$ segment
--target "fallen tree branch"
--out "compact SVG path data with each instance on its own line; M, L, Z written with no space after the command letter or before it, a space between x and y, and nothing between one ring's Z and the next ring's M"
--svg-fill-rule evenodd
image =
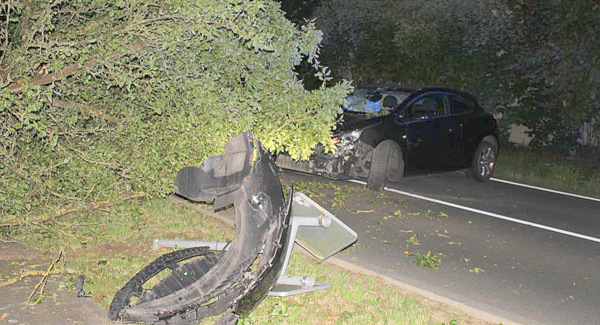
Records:
M31 271L26 271L20 274L20 275L9 279L4 282L0 283L0 288L8 286L18 282L18 281L22 280L27 277L39 276L43 276L47 274L50 275L56 275L64 273L64 270L53 270L49 272L41 270L29 270Z
M147 195L142 192L133 192L121 196L119 200L115 201L106 201L90 203L84 206L74 205L60 209L51 215L42 214L29 219L18 221L0 223L0 227L18 227L25 226L29 224L39 224L46 223L72 213L79 212L88 212L111 207L118 203L133 199L141 198ZM15 216L11 216L11 219L15 219Z
M101 63L101 60L93 59L85 62L80 68L78 64L75 64L68 66L57 72L37 77L33 79L33 85L39 86L48 85L56 81L59 81L80 71L83 71L91 68ZM23 80L17 80L9 85L9 88L12 92L17 94L23 92ZM133 45L128 52L133 52L145 47L149 46L149 44L143 41ZM126 53L122 53L114 52L107 57L108 60L113 61L128 54Z
M100 161L96 161L87 157L85 153L71 146L64 147L59 144L57 146L62 150L66 151L65 152L69 150L75 152L77 155L77 157L87 163L96 165L105 166L114 170L121 172L121 177L128 179L131 179L131 177L126 175L127 169L124 167L117 166L111 163L107 162Z
M38 283L34 288L28 297L26 304L26 305L23 309L31 305L31 300L35 294L38 290L39 288L39 293L38 300L41 300L43 296L44 291L47 280L55 266L62 257L63 255L63 250L61 249L57 258L57 259L53 260L44 273L41 280Z

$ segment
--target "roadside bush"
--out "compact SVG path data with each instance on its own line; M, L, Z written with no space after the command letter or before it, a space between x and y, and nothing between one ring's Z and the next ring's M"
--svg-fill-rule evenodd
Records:
M117 198L122 193L138 191L160 196L171 192L175 173L184 166L198 164L208 155L217 153L230 137L245 130L253 131L265 146L274 152L287 149L294 158L306 157L318 142L328 143L336 115L350 87L348 83L307 92L292 70L304 59L319 69L319 44L323 35L310 24L298 29L284 17L277 3L271 0L212 1L85 0L74 1L14 0L1 5L0 104L0 213L5 223L55 211L58 206L68 207Z

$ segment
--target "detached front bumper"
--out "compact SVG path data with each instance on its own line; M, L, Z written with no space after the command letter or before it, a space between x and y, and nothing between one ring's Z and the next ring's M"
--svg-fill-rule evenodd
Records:
M179 171L175 184L175 194L193 201L213 202L215 209L233 204L235 211L235 236L225 252L212 251L207 247L195 247L176 251L162 256L152 262L131 278L115 295L109 309L109 317L113 320L160 325L195 324L207 317L224 314L218 324L236 324L238 319L249 314L267 295L276 284L289 251L288 246L293 244L289 239L291 233L290 222L293 192L290 188L288 199L284 197L278 175L268 152L246 131L226 143L224 155L208 157L200 167L187 167Z

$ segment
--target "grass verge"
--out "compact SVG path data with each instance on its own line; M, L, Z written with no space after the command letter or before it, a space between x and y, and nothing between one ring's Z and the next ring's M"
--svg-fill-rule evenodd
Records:
M522 183L591 196L600 197L600 169L587 162L579 160L570 160L563 155L557 153L545 152L535 152L531 149L516 146L509 144L505 144L501 149L495 170L495 177Z
M134 274L149 262L163 253L150 250L152 239L159 238L207 240L227 240L233 238L233 230L210 217L203 216L192 210L174 205L167 199L152 200L144 199L125 203L106 210L65 217L53 227L34 231L23 230L13 235L16 239L45 254L50 254L63 249L65 254L66 266L76 272L64 285L69 290L80 273L86 276L85 290L101 305L107 307L117 290ZM288 273L314 276L318 280L332 282L332 288L323 291L283 298L269 297L242 323L247 324L431 324L454 320L456 316L447 312L435 311L433 317L427 306L415 299L404 296L399 291L377 279L356 274L298 254L293 254Z

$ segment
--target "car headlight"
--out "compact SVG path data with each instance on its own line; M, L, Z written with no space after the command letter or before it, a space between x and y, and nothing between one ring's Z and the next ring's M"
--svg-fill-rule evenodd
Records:
M339 136L340 140L344 141L345 140L350 142L354 142L358 140L362 132L362 130L356 130L349 132L345 132L343 133Z
M341 144L342 146L356 142L360 137L362 130L353 130L355 131L341 133L341 134L333 138L334 144Z

